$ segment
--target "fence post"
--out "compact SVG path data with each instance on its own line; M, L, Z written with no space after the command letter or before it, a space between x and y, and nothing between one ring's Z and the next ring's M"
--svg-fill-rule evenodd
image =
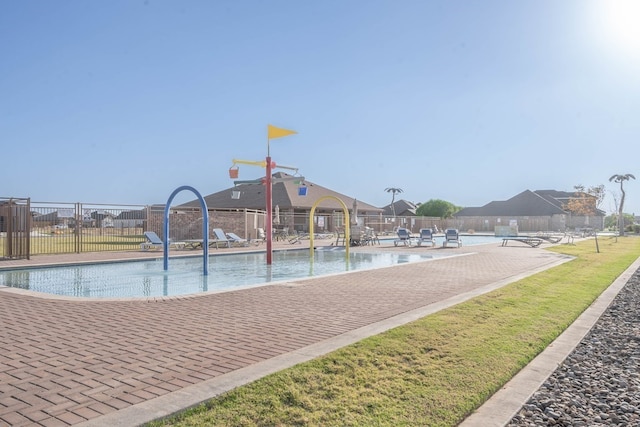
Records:
M13 236L14 232L13 221L13 210L12 212L13 199L9 199L7 211L7 221L6 219L7 227L6 239L7 244L6 251L9 259L13 259Z
M75 205L74 220L75 220L73 237L74 241L74 249L75 253L82 253L81 233L82 235L81 226L83 217L82 216L82 205L78 201Z
M31 238L31 227L32 225L31 218L32 220L30 202L30 198L27 198L26 201L27 206L26 211L26 222L25 229L26 237L25 235L26 241L26 256L27 260L30 260Z

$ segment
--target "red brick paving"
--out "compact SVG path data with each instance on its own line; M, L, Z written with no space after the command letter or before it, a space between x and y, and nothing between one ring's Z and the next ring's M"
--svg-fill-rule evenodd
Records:
M68 298L52 298L0 288L0 425L23 426L63 426L81 423L212 378L274 356L283 354L388 318L556 262L558 256L541 249L485 245L450 249L375 247L378 251L434 251L443 250L472 255L297 281L230 292L149 300L75 300ZM0 262L0 267L101 258L138 257L140 253L40 257L27 261ZM157 254L146 253L141 256L162 257Z

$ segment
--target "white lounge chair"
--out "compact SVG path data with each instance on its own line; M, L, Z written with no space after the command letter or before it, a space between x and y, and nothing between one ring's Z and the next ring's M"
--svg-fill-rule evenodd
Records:
M443 243L443 247L448 247L450 244L459 247L463 246L462 245L462 241L460 238L459 233L457 229L446 229L445 232L445 239Z
M411 246L413 242L412 243L412 238L411 234L409 230L405 228L398 228L397 233L398 238L394 240L394 245L397 246L400 244L404 244L406 246Z
M225 233L222 229L218 228L215 228L211 231L213 231L215 237L214 238L209 240L209 247L215 245L216 249L219 248L219 243L221 243L225 244L229 249L231 246L231 242L227 237Z
M151 231L146 231L148 232L144 232L144 235L147 240L139 245L142 251L146 251L152 249L163 249L163 242L155 232Z
M148 231L143 233L147 241L140 244L141 250L146 251L152 249L163 249L163 242L160 238L154 231ZM181 242L177 242L173 243L170 242L170 247L173 247L177 249L184 249L185 244Z
M433 233L431 229L429 228L422 228L424 229L420 229L420 234L417 243L419 247L423 244L432 246L432 247L436 245L435 241L433 237Z
M236 234L231 232L227 233L226 234L226 235L233 245L234 244L241 246L248 246L249 244L248 240L240 237Z

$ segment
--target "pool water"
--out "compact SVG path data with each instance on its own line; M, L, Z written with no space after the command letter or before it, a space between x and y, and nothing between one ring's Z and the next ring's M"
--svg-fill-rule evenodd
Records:
M388 253L374 253L352 252L347 263L344 250L317 250L312 263L307 250L274 251L272 266L266 266L266 252L219 255L209 256L209 275L202 275L202 257L170 258L168 271L163 271L163 259L94 264L88 264L15 270L0 270L0 285L24 289L32 291L65 296L95 298L152 297L173 296L234 289L251 286L257 286L276 281L289 280L384 267L405 263L422 261L454 255L450 252L444 253L425 252L421 253L403 253L399 251Z

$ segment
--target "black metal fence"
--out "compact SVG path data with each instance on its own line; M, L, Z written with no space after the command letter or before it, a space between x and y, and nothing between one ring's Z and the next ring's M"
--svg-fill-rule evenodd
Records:
M113 251L139 250L141 243L145 242L144 231L155 231L163 240L164 205L113 205L86 203L32 202L26 198L0 198L0 259L28 258L32 255ZM495 227L503 224L500 219L479 217L443 219L432 217L400 216L395 217L376 215L357 215L358 225L369 227L380 236L393 235L399 227L407 228L416 233L422 228L439 229L456 228L464 232L494 232ZM314 232L325 235L335 233L344 226L345 217L342 211L317 211L314 218L309 218L309 210L287 209L274 216L274 226L279 234L284 229L290 233L305 234L310 230L310 221L314 221ZM209 229L220 228L227 232L233 232L247 239L257 239L261 230L265 230L265 211L250 209L209 209ZM170 240L202 239L202 214L200 209L180 209L176 207L170 210L169 220ZM521 231L537 231L554 230L561 227L539 218L518 217L517 223ZM352 224L356 218L350 217Z
M163 238L164 205L111 205L90 203L30 202L30 199L10 198L0 198L0 259L28 258L33 255L139 250L141 243L146 242L144 231L153 231ZM245 209L210 210L210 228L218 227L227 232L233 232L249 239L256 238L258 228L264 229L265 219L265 212ZM198 239L202 238L202 215L200 210L184 210L171 208L169 219L171 240Z
M154 231L163 239L164 205L112 205L89 203L33 202L29 199L9 198L0 198L0 259L28 258L32 255L137 250L146 239L143 232ZM250 209L212 209L209 213L209 228L220 228L227 232L233 232L247 239L255 239L265 227L265 211ZM202 238L202 214L199 209L185 209L171 208L169 218L170 241ZM407 227L417 232L420 227L442 227L442 221L436 218L412 217L399 217L393 218L377 216L359 216L359 224L373 228L378 234L393 234L398 227ZM290 233L305 234L309 229L309 212L292 210L281 215L276 222L276 232L288 228ZM344 216L341 212L319 213L314 219L316 231L325 235L333 233L344 224Z
M0 199L4 209L0 211L0 216L3 229L0 233L0 258L27 258L33 255L103 251L118 251L136 249L145 240L143 235L148 207L137 205L119 205L121 206L84 203L68 203L36 202L16 204L15 199ZM26 252L19 253L18 257L13 249L16 233L21 234L26 242L23 246L27 248ZM23 211L25 218L16 229L16 222L11 223L10 209Z

